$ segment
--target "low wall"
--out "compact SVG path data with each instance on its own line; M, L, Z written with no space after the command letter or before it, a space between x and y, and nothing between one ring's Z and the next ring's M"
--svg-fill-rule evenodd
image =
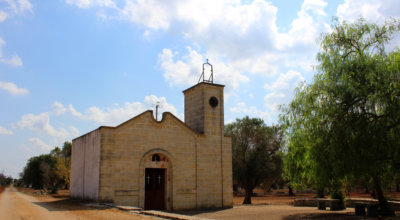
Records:
M300 206L313 207L317 207L317 201L313 198L298 198L300 199L295 199L294 202L294 206Z

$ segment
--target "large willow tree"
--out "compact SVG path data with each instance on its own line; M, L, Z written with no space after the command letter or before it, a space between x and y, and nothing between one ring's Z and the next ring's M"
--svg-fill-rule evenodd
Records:
M400 30L399 20L391 19L380 25L368 22L361 18L354 23L340 22L336 19L331 32L322 34L318 41L321 47L317 57L318 65L314 68L318 71L311 84L301 83L295 91L295 97L288 106L282 108L281 120L284 124L287 137L287 150L288 154L285 161L285 171L293 185L308 184L313 183L315 187L321 189L333 181L343 181L350 178L372 179L375 192L383 209L387 208L384 195L382 191L382 184L385 180L393 179L394 175L399 172L400 156L400 52L398 48L389 53L385 52L385 45L388 45Z

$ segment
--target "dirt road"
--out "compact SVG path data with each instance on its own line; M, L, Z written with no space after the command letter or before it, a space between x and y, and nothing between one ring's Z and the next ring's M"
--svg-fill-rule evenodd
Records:
M54 219L61 220L67 220L78 219L67 211L65 211L58 209L40 201L33 197L22 194L12 187L5 190L0 196L0 219L3 220L18 220L22 219L31 220L41 219L46 220Z

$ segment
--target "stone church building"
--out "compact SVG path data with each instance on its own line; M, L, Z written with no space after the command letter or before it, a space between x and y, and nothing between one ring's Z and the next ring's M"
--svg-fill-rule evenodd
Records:
M89 200L99 202L110 202L121 205L133 206L148 210L173 210L233 207L231 136L224 136L224 107L223 92L224 86L204 81L182 92L185 97L185 123L169 112L164 112L161 121L156 121L151 110L145 112L115 127L103 126L72 141L71 194L71 198Z

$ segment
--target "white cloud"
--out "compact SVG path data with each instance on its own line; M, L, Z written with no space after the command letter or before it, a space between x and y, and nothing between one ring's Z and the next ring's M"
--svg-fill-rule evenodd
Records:
M49 124L50 120L50 118L49 113L45 112L38 115L29 114L25 115L22 116L20 121L17 122L15 126L12 124L15 127L21 129L26 128L33 131L37 134L46 135L56 138L60 141L63 142L61 141L69 140L70 137L70 133L65 130L64 128L59 128L61 129L57 130Z
M2 1L0 1L0 6L3 10L0 11L0 22L2 22L12 15L25 15L27 11L33 13L32 7L33 9L33 7L29 0L16 0L18 1L12 0L3 0L4 4L1 4Z
M68 127L70 128L72 138L78 137L80 133L78 129L73 126Z
M259 118L263 119L265 121L271 121L271 117L269 112L267 111L260 113Z
M0 22L1 22L5 21L8 16L8 13L4 12L5 11L0 10Z
M101 10L96 13L98 20L104 21L107 20L108 17L106 13L102 10Z
M1 37L0 40L0 57L1 59L2 55L1 49L6 43Z
M196 85L202 72L202 66L201 64L205 62L205 57L189 47L187 47L188 51L188 55L185 55L183 60L179 60L174 63L174 55L170 49L164 49L162 54L159 54L159 58L160 68L165 71L164 76L171 86L176 85L185 86L192 85ZM218 83L226 85L226 89L225 94L228 98L232 91L238 87L240 83L248 81L250 79L242 74L232 66L226 64L216 59L211 58L209 62L213 65L214 83ZM210 70L205 69L205 79L208 79L210 76Z
M129 0L119 7L113 1L103 5L94 0L66 0L70 4L74 4L81 8L98 7L106 13L110 14L114 13L116 18L123 19L139 25L146 29L143 35L146 40L151 30L161 30L174 35L182 35L197 45L205 45L208 57L216 59L225 60L225 65L242 72L247 71L267 75L272 75L278 72L279 65L285 63L289 55L315 54L318 49L314 39L323 31L328 31L329 27L321 17L325 16L324 7L328 4L321 0L305 0L296 20L294 20L288 33L279 33L276 24L276 17L278 9L269 2L262 0L256 0L249 4L242 4L237 0L226 0L216 1L212 0L184 1L144 0L135 1ZM310 14L317 15L315 20ZM164 49L162 54L166 53L168 49Z
M302 5L302 10L297 13L298 17L292 22L291 27L292 27L289 31L286 43L290 46L286 49L288 49L292 52L305 55L310 54L314 55L318 51L319 47L315 42L315 39L319 36L321 32L326 32L330 31L330 26L320 17L325 15L323 9L326 5L326 3L320 0L306 0ZM313 16L309 14L310 11L315 13L319 15L316 22L313 17Z
M72 104L69 105L69 109L72 115L77 117L83 120L92 120L102 125L111 126L115 126L120 124L150 109L154 109L153 105L158 102L163 106L159 109L158 120L161 120L163 112L170 112L176 116L177 116L177 111L175 107L171 104L167 103L166 98L164 97L157 98L154 94L149 96L146 96L143 103L137 102L132 103L126 102L119 108L113 108L101 109L95 106L86 109L85 114L79 112L73 108Z
M66 3L70 4L74 4L81 8L88 8L92 3L92 1L90 0L66 0Z
M80 8L88 8L93 6L106 7L118 9L116 8L116 4L114 1L110 0L66 0L66 3L69 4L78 6Z
M313 11L315 13L320 16L324 16L328 15L324 12L324 6L325 8L328 4L328 3L321 0L305 0L302 5L302 10L306 11L309 10Z
M23 14L27 11L33 12L32 11L32 4L28 1L30 0L17 0L19 7L18 9L19 13L19 14ZM9 0L7 1L11 1L13 0Z
M68 110L59 102L55 101L53 105L52 104L53 109L52 114L53 114L58 116L63 114Z
M22 62L21 58L15 53L14 54L11 59L6 59L2 58L2 54L1 49L6 43L5 42L1 37L0 39L0 62L1 62L15 66L21 66L23 65Z
M13 66L21 66L23 65L22 62L21 58L16 54L15 53L11 59L1 59L2 62L5 63L9 64Z
M271 92L264 97L265 105L268 109L272 111L277 111L278 105L283 104L288 104L293 97L293 90L297 87L299 82L306 80L300 73L296 71L290 70L285 74L281 73L278 79L271 85L265 84L264 88L271 91Z
M1 126L0 127L0 135L13 135L14 133L12 131L8 130L5 128Z
M260 113L262 112L255 107L255 106L248 107L247 108L245 103L241 102L242 103L237 103L236 107L230 108L230 111L237 112L235 113L239 113L244 112L242 113L258 116L259 112Z
M11 82L8 82L0 81L0 89L4 89L5 90L13 95L18 96L23 96L29 94L29 91L27 89L23 88L18 88L18 86Z
M254 95L253 94L249 94L250 98L253 99L254 97Z
M225 125L232 123L233 123L233 120L231 119L226 121L225 120Z
M24 144L20 144L22 145L18 146L21 150L26 151L31 151L31 149L30 149L26 146Z
M150 33L152 33L148 30L147 30L143 33L142 37L143 35L144 39L145 39L149 41L150 41Z
M295 58L287 61L286 64L289 67L299 67L305 71L312 71L312 66L316 65L316 63L309 60L307 56L302 56L304 57Z
M398 18L400 17L399 13L398 8L400 8L400 1L396 0L365 0L361 1L355 0L345 0L345 2L339 6L337 10L337 14L341 20L346 20L350 22L354 22L361 15L368 20L372 22L383 21L391 17Z
M53 149L53 148L46 144L41 140L38 138L30 138L28 139L32 146L32 149L38 149L38 148L42 150L47 150L49 151Z

